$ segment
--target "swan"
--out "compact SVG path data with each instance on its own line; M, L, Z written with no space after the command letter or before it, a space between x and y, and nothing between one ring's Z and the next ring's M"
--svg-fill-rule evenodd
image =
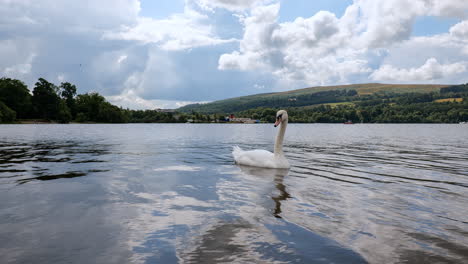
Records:
M236 164L257 167L267 168L282 169L286 169L290 167L289 163L284 155L282 147L285 132L288 122L288 113L284 110L279 110L276 115L276 121L274 125L276 127L280 124L280 128L277 135L275 144L274 149L274 153L271 153L270 151L258 149L247 151L242 150L240 147L234 145L232 153Z

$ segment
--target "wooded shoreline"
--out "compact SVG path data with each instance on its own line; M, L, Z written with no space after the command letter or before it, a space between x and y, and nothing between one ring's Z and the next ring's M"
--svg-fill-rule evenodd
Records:
M266 99L246 101L242 98L225 100L199 105L186 106L175 110L160 109L148 110L131 110L116 106L107 101L103 96L97 93L77 94L76 86L67 82L63 82L58 86L42 78L36 82L32 93L22 81L8 78L0 78L0 123L37 124L70 123L223 123L227 122L226 116L234 115L239 118L247 118L265 123L273 123L275 114L278 109L287 109L291 123L342 123L346 122L357 123L460 123L468 121L468 84L447 86L442 87L439 91L402 93L379 91L372 94L359 94L356 90L348 89L320 91L299 95L293 98L270 96Z

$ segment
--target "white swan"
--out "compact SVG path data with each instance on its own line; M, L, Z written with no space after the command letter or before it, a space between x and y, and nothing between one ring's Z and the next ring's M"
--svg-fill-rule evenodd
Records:
M234 157L236 164L256 167L271 168L289 168L290 166L288 161L284 155L282 147L285 132L288 122L288 113L284 110L279 110L276 115L276 121L274 126L277 127L280 123L280 128L277 135L275 144L274 149L274 153L271 153L270 151L258 149L247 151L242 150L239 146L235 146L232 153Z

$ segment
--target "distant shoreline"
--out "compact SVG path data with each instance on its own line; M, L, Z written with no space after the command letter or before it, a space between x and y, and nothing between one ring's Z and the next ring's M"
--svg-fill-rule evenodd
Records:
M1 124L106 124L104 123L88 122L84 122L82 123L76 122L62 123L54 121L49 120L35 119L26 119L22 120L17 120L14 122L4 123L0 123Z
M171 122L163 123L165 122L150 122L146 123L142 122L113 123L86 122L78 122L60 123L55 121L41 120L17 120L16 122L8 123L0 123L0 125L20 125L43 124L59 124L63 125L74 124L72 125L81 124L223 124L236 125L243 124L241 125L267 124L271 124L266 122L256 123L250 123L228 122L193 122L189 123ZM339 123L326 122L322 123L318 122L313 123L295 122L289 122L292 124L341 124L349 126L355 125L370 124L429 124L465 124L463 123L355 123L351 124Z

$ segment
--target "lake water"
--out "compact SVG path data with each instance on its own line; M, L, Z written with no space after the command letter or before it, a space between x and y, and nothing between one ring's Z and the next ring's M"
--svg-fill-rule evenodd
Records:
M285 152L292 166L290 170L272 170L241 167L234 165L231 150L236 144L245 149L263 148L271 151L277 130L272 125L146 124L94 125L0 125L0 263L325 263L468 263L468 125L392 125L290 124L286 132Z

